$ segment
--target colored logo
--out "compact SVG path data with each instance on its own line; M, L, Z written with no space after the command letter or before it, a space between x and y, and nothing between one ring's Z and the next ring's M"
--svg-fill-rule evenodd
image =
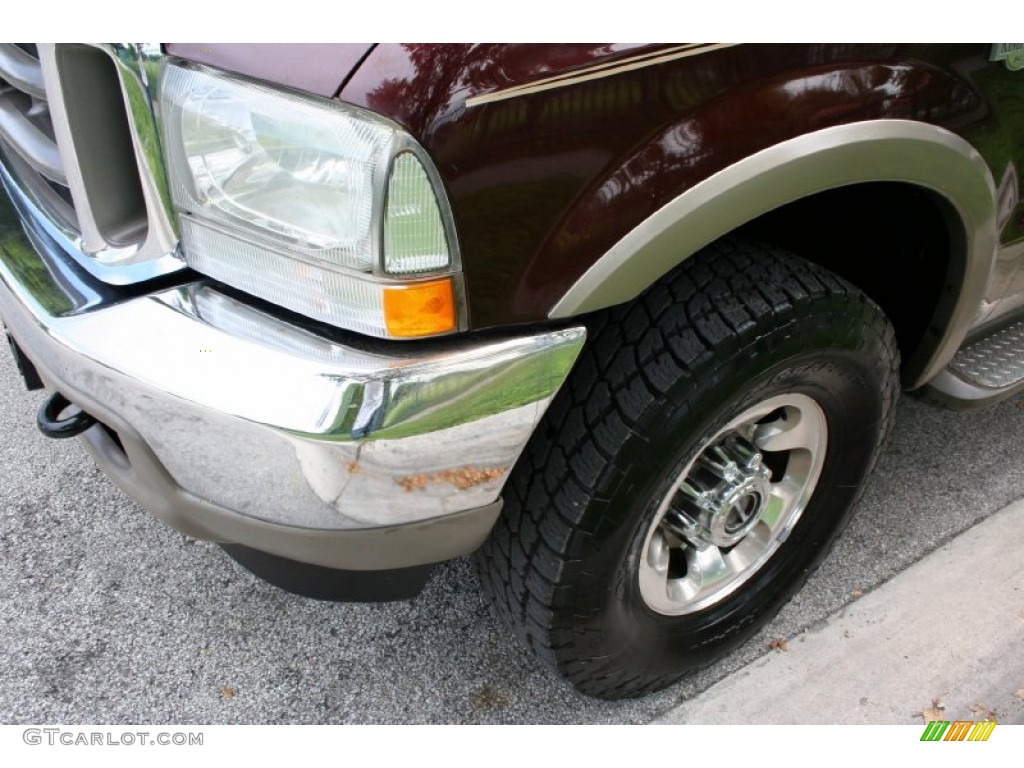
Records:
M997 723L993 721L929 721L921 737L920 741L987 741Z

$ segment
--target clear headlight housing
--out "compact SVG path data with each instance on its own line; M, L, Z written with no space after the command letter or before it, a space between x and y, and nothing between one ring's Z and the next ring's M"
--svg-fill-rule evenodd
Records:
M400 127L371 112L337 102L288 92L192 65L169 63L163 67L160 86L161 115L173 202L179 215L183 256L190 267L239 289L315 319L374 336L405 338L451 332L460 326L457 249L447 200L427 155Z

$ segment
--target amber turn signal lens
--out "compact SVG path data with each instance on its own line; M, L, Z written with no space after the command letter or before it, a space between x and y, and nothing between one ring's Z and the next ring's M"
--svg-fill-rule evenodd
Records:
M383 299L384 317L389 334L394 337L404 338L434 335L455 330L455 310L452 283L450 279L445 279L402 286L388 286L384 288Z

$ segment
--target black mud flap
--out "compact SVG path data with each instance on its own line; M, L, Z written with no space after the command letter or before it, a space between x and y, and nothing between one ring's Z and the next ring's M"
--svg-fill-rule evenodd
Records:
M14 358L16 365L26 387L28 391L33 391L43 389L44 385L34 365L22 351L8 331L6 337Z
M343 602L380 602L412 599L421 592L434 566L427 565L381 571L365 571L343 570L299 562L241 545L233 544L221 544L222 549L237 562L255 575L276 586L289 592L314 599Z

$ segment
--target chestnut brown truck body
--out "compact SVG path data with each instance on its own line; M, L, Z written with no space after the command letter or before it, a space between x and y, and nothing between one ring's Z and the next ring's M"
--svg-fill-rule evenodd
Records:
M762 625L824 556L878 455L899 386L961 409L995 402L1024 388L1024 220L1018 171L1024 160L1024 46L1017 44L347 44L0 45L0 178L6 191L0 233L0 311L28 385L58 392L39 413L40 428L51 437L77 435L124 491L178 530L217 542L256 573L292 591L326 598L391 599L415 595L435 562L478 551L486 589L525 643L589 694L616 697L655 689L724 653Z

